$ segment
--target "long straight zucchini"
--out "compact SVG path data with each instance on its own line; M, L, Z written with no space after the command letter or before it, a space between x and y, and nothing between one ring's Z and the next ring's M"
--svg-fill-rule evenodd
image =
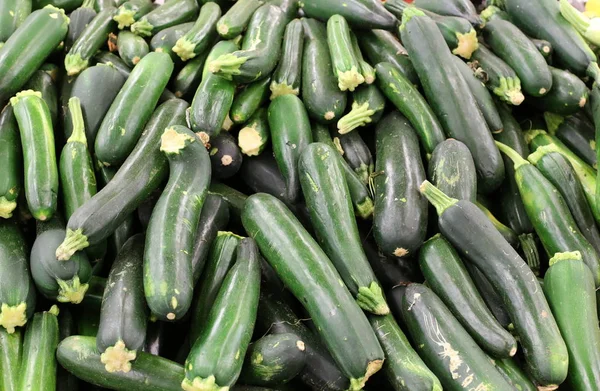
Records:
M337 14L332 16L328 19L327 26L328 45L330 50L330 54L334 72L338 81L338 88L342 91L353 91L359 85L366 81L360 71L360 66L353 47L350 29L346 20L343 16Z
M254 113L262 107L268 100L268 93L270 81L270 77L268 77L246 85L243 90L239 91L234 98L229 115L231 120L236 124L242 124L248 122Z
M172 0L166 2L150 11L130 26L132 32L145 37L152 36L161 31L169 27L177 25L182 23L194 21L198 15L199 6L197 0Z
M117 43L119 55L128 66L133 67L149 52L149 47L147 42L143 38L128 31L121 31L118 35Z
M332 16L337 14L342 16L347 19L350 24L360 28L368 30L373 29L383 29L390 30L395 27L396 21L393 15L386 10L380 2L372 0L350 0L343 3L334 1L324 3L319 0L307 0L301 2L300 7L307 17L326 21Z
M58 99L57 86L52 77L45 71L40 69L34 73L30 79L23 88L25 90L30 90L37 91L41 93L42 98L48 107L53 128L56 128L58 124L57 120L58 118Z
M579 111L585 106L588 99L589 91L587 87L583 81L572 73L568 71L552 67L549 67L552 75L552 88L547 94L542 97L533 98L528 100L533 106L539 109L562 115L572 115Z
M217 37L216 25L221 15L221 9L216 3L210 2L201 7L199 16L191 30L186 33L183 37L179 38L172 50L184 61L191 59L202 53L214 42Z
M251 18L253 13L261 6L263 2L259 0L243 0L241 1L237 1L218 21L216 25L216 30L223 39L232 39L241 34L245 31Z
M595 141L595 130L593 122L589 120L583 112L579 112L573 115L565 117L559 116L552 113L543 113L548 127L548 132L564 143L566 147L577 155L589 165L596 169L597 167L597 161Z
M23 152L22 151L20 135L17 122L13 112L12 106L8 105L0 112L0 164L3 168L3 172L0 176L0 218L6 219L10 218L17 205L17 199L22 187Z
M277 67L274 71L270 87L272 93L270 99L272 100L280 95L289 94L299 95L300 89L302 70L302 58L304 47L304 36L305 36L303 24L300 19L295 19L286 26L283 40L281 57ZM247 1L257 1L255 0L244 0Z
M21 330L17 330L10 335L5 328L0 328L0 389L4 391L17 391L19 372L19 368L22 357L23 345L23 334Z
M284 204L273 196L258 193L249 197L246 201L242 215L244 227L251 237L255 237L262 253L294 295L302 302L312 318L319 333L342 371L351 381L350 390L361 390L371 375L377 372L383 364L384 354L366 318L347 290L339 283L340 277L325 254ZM278 249L287 249L284 257Z

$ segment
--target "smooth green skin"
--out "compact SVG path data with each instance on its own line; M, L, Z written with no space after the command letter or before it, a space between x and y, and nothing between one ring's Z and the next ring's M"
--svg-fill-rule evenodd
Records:
M411 81L403 74L396 69L391 63L384 62L376 65L376 70L377 74L376 83L384 94L403 115L407 117L415 129L426 153L430 155L439 143L445 140L444 130L428 103Z
M159 32L169 27L196 20L199 8L197 0L172 0L164 3L143 16L131 26L131 31L136 34L148 37L156 35Z
M51 218L57 208L57 199L59 183L57 162L55 152L54 133L50 113L47 105L40 96L28 94L11 99L15 117L19 126L23 151L23 156L25 179L25 193L29 210L35 218L42 221Z
M230 111L230 119L236 124L243 124L249 121L253 114L268 101L268 94L271 78L268 77L249 84L245 86L245 88L235 95Z
M503 60L497 56L489 49L481 44L479 49L473 53L471 60L476 63L479 68L475 71L475 75L481 79L485 83L487 88L495 94L499 98L511 104L518 105L522 102L523 98L521 91L520 80L514 70ZM503 82L512 84L507 86L503 85ZM478 71L483 70L483 75Z
M512 114L511 106L496 100L496 106L504 127L501 132L493 133L494 139L504 144L509 146L517 152L521 157L525 158L529 155L530 150L524 134L519 123ZM514 168L512 164L505 164L506 172L514 171Z
M554 53L569 70L580 76L585 76L590 64L596 62L596 57L585 41L560 13L559 3L552 0L504 0L504 8L510 16L512 22L526 34L532 37L549 41L554 49Z
M236 252L236 262L227 274L220 288L206 322L198 338L194 343L185 363L186 375L181 387L187 382L192 382L199 377L203 380L213 375L216 384L221 387L228 387L236 383L241 371L245 355L251 339L257 315L260 285L260 255L254 239L244 238L240 242Z
M0 42L5 42L22 23L31 12L32 8L32 0L0 0Z
M499 373L486 355L439 298L426 286L419 284L411 284L406 288L401 307L402 317L414 342L418 346L417 350L427 365L438 377L445 390L465 390L465 380L472 389L483 388L489 390L508 390L512 387Z
M33 8L36 9L42 8L48 5L52 5L58 8L62 8L67 12L71 11L81 6L84 0L33 0Z
M58 96L57 87L51 76L46 72L42 70L37 70L23 88L26 90L32 90L41 92L42 98L48 107L50 114L53 127L57 127L58 109Z
M89 23L81 33L70 49L65 58L65 65L68 75L71 76L78 74L83 70L88 67L89 61L98 50L105 44L109 34L117 31L117 25L112 18L117 10L113 7L109 7L98 13Z
M417 0L413 2L415 6L441 15L462 17L466 19L475 26L482 24L482 22L473 4L468 0Z
M498 19L487 22L483 31L486 42L495 53L513 69L521 81L523 90L529 95L536 97L544 96L552 87L553 78L546 61L528 37L524 34L515 25L508 21Z
M142 38L128 31L121 31L118 35L117 45L119 55L129 67L133 68L149 51L149 47L146 41Z
M407 119L397 112L393 112L384 117L376 126L376 154L377 158L375 171L378 175L373 177L374 189L374 201L375 205L373 227L375 240L383 253L388 256L404 257L409 256L416 252L425 239L427 228L428 205L426 199L419 193L419 186L426 178L421 158L417 136Z
M425 16L414 16L402 26L401 33L402 39L407 48L420 79L426 96L447 134L447 135L465 143L472 153L478 176L478 190L483 193L488 193L496 189L504 179L504 166L501 156L494 143L484 118L477 106L475 99L464 79L456 68L450 68L446 65L453 61L452 56L440 32L433 20ZM428 46L422 43L428 41Z
M240 377L240 381L244 383L259 386L275 386L286 383L296 377L304 367L306 363L306 357L304 344L302 340L294 334L288 333L266 335L250 345L248 349Z
M307 111L303 103L297 96L288 94L278 97L270 103L268 110L268 119L274 154L279 168L286 181L287 189L286 199L294 202L299 198L300 192L300 180L297 167L299 158L304 149L308 145L312 142L312 133Z
M500 232L507 242L515 248L519 248L519 242L516 234L511 228L507 226L497 219L495 215L485 206L489 204L489 200L486 200L481 197L477 197L478 199L475 203L481 211L485 212L484 213L492 223L496 229Z
M580 111L585 104L588 98L589 92L588 88L582 80L568 71L552 67L549 67L552 75L552 88L549 93L542 97L530 99L531 104L537 108L554 113L562 115L572 115Z
M62 227L58 229L51 229L38 235L31 250L30 261L30 266L33 280L39 292L49 299L56 300L60 292L59 280L70 282L77 276L81 284L85 284L90 280L92 273L91 265L85 252L80 252L76 254L67 261L57 261L55 254L57 248L61 243L65 237L65 231Z
M270 88L272 92L271 99L283 94L290 93L299 95L302 76L302 69L304 44L305 36L303 24L300 19L295 19L287 24L283 39L281 56L278 65L273 74Z
M144 295L143 278L144 237L141 233L130 238L122 247L111 268L103 295L100 313L100 320L96 343L99 352L103 352L109 347L113 346L119 341L124 341L126 349L139 352L145 343L148 313Z
M600 89L598 85L594 85L591 92L591 107L593 111L593 118L596 129L595 134L595 140L597 146L600 141L600 133L597 128L600 128L600 111L596 111L600 109ZM590 197L586 191L587 198L597 222L600 214L596 212L600 211L600 176L597 172L595 179L596 179L596 185L594 189L595 193L593 198ZM600 157L600 148L596 147L597 158L597 162Z
M322 124L328 124L337 121L344 113L347 103L347 94L339 90L333 70L327 42L327 35L325 25L314 19L301 19L304 27L305 39L302 60L301 95L307 111L312 119Z
M363 219L368 219L373 213L373 201L367 187L358 175L341 156L337 155L342 166L352 203L354 207L355 215ZM336 148L332 140L328 129L325 125L314 123L312 126L312 136L314 141L317 142L323 143L335 149Z
M477 51L479 44L474 44L477 40L476 33L473 27L469 21L463 17L447 16L437 16L433 18L436 23L446 42L453 54L458 55L466 59L470 59L473 51Z
M23 334L20 329L11 334L9 334L4 328L0 327L0 373L3 373L0 377L0 388L4 391L13 391L17 390L17 386L19 375L19 367L22 355L23 343Z
M143 16L152 11L155 7L154 3L150 0L134 0L130 1L127 1L120 6L115 14L115 19L119 24L120 29L126 28L137 21ZM125 23L123 23L123 15L130 15L132 18Z
M190 330L190 340L192 343L197 340L208 320L208 316L212 308L216 297L228 272L236 262L236 250L242 238L230 232L217 232L215 238L210 245L206 267L196 288L194 297Z
M144 289L150 310L160 319L170 321L179 320L187 311L191 305L193 293L192 255L199 218L210 181L210 159L205 147L192 131L182 125L175 125L166 131L173 130L180 137L185 137L178 151L165 150L169 163L169 180L153 210L147 232L146 245L144 253Z
M323 143L310 143L302 153L298 162L298 171L303 194L319 244L331 261L351 293L355 296L360 307L368 311L378 314L384 314L389 312L382 293L373 292L373 283L381 289L367 259L362 247L350 197L343 170L335 149ZM365 295L364 290L370 290Z
M150 119L136 147L125 162L119 169L114 178L95 196L75 211L69 220L68 229L73 231L81 229L90 244L96 244L111 235L146 198L152 191L159 187L168 174L168 165L166 157L159 150L161 136L166 127L178 124L185 124L185 111L188 105L184 100L170 100L159 106Z
M600 233L597 226L581 185L572 166L566 158L557 152L553 152L545 155L534 163L538 169L556 188L560 193L579 229L584 236L594 249L596 254L600 254Z
M18 196L22 185L22 170L23 163L21 141L18 125L14 116L12 106L6 106L0 114L0 164L3 168L3 172L0 176L0 198L10 202L16 202ZM6 210L2 209L1 217L8 218L14 207L10 207Z
M528 376L524 371L517 363L514 359L494 359L493 362L498 370L513 387L520 391L535 391L539 389L533 384Z
M517 343L514 337L499 324L492 314L479 294L475 285L457 252L444 237L437 235L424 243L419 253L419 265L429 287L435 292L478 345L493 357L502 358L512 357L517 352Z
M301 301L313 320L317 330L341 370L353 383L367 375L367 365L375 365L376 360L382 360L385 356L366 318L348 291L340 282L341 277L318 244L302 226L285 205L274 197L263 193L259 193L249 197L245 204L242 216L243 225L250 236L255 238L263 255L295 297ZM285 256L281 251L285 248Z
M68 19L63 12L52 8L45 8L33 12L3 45L0 54L0 100L2 104L23 87L37 69L44 63L46 59L66 36L68 28ZM23 50L23 47L29 47L29 50ZM35 45L30 44L35 41Z
M74 43L81 35L89 23L97 16L97 12L92 8L84 7L82 6L75 10L69 14L70 21L67 36L64 42L65 44L65 51L67 52L70 50Z
M286 191L286 187L285 180L281 174L274 157L270 154L265 153L255 157L244 159L240 173L240 177L253 193L257 193L261 192L270 194L278 198L292 208L295 208L289 201L285 199Z
M382 30L373 30L371 31L362 31L357 37L362 52L373 65L383 62L387 62L393 65L397 71L403 74L412 84L419 85L419 79L405 48L398 40L394 34L388 31Z
M539 385L546 386L557 385L563 382L566 376L568 367L568 356L564 342L537 280L520 256L501 235L481 210L474 204L468 201L461 200L439 212L438 224L442 233L461 254L463 258L479 269L492 285L501 298L505 308L511 319L523 350L528 370Z
M480 110L481 111L492 134L501 133L504 127L502 120L492 96L489 91L485 86L473 73L470 67L458 57L454 56L453 61L454 65L464 79L475 99Z
M374 167L373 158L368 147L358 132L352 132L345 134L340 134L336 131L332 131L333 140L336 145L339 152L350 166L359 176L365 185L369 184L369 179L373 173Z
M354 91L357 85L364 83L364 78L360 73L360 65L353 48L350 28L347 21L343 16L337 14L330 17L327 22L327 38L333 70L338 80L338 86L342 91L347 90ZM351 82L345 82L343 74L348 72L353 74Z
M177 41L193 28L195 22L188 22L175 25L162 30L151 38L149 45L151 51L161 52L169 54L173 62L177 64L181 64L181 58L172 50Z
M96 347L96 337L70 336L60 343L56 354L60 364L77 377L89 383L104 387L137 391L181 391L181 380L184 375L183 367L175 362L147 353L139 352L136 360L132 362L132 369L128 372L107 372L100 360L100 354Z
M112 53L108 51L100 51L95 55L94 59L98 64L111 65L122 75L126 78L131 74L131 70L119 56Z
M262 1L258 0L241 0L234 3L234 4L218 21L216 25L216 29L220 37L224 39L232 39L244 32L247 27L253 13L262 5Z
M66 306L61 306L59 316L58 314L59 334L59 342L66 338L77 333L75 316L70 308ZM79 390L79 379L60 366L57 367L56 391L66 391L70 390L77 391Z
M307 17L326 21L332 16L337 14L342 16L347 19L350 24L365 30L376 29L380 29L391 30L396 24L396 18L384 8L383 5L377 2L361 0L351 0L343 2L323 2L319 0L303 0L301 3L301 8Z
M202 78L202 71L209 53L207 51L199 55L187 62L183 68L179 71L171 83L171 87L175 95L179 98L183 97L192 98L191 94L196 92Z
M489 309L501 325L506 329L510 326L511 321L501 298L485 275L476 267L468 262L463 263L467 269L478 291Z
M35 314L25 333L22 357L27 360L22 360L19 370L19 384L17 391L54 390L56 386L56 376L57 362L55 358L56 349L59 341L59 331L57 315L50 312L43 312Z
M433 152L428 165L428 177L434 185L450 197L475 202L477 197L477 178L474 164L472 156L468 148L462 142L452 139L448 139L439 144Z
M572 254L562 254L567 257L551 265L544 277L544 285L543 289L567 346L569 354L569 374L566 381L567 385L577 390L592 390L600 387L600 330L597 319L596 294L593 276L587 267Z
M213 44L218 37L216 29L217 22L221 16L221 9L216 3L209 2L201 6L199 15L192 28L181 38L177 42L173 49L182 60L186 61L205 51Z
M596 169L597 167L597 161L595 141L595 130L593 122L588 119L582 111L576 114L565 118L553 133L551 129L552 134L565 144L567 148L571 150L589 165Z
M425 364L421 358L411 346L403 331L400 328L391 314L383 316L368 315L368 319L386 355L386 360L382 369L394 390L400 391L423 390L442 390L442 387L437 377Z
M209 188L209 194L213 194L221 196L227 203L229 207L230 213L231 222L235 225L236 224L239 226L241 223L241 216L243 208L248 196L222 183L212 182Z

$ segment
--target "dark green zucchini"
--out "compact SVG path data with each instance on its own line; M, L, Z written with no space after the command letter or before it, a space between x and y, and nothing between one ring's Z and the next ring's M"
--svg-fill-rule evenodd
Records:
M513 327L508 313L503 303L502 299L495 290L491 283L481 271L475 266L468 262L464 262L464 265L467 269L479 293L494 316L502 326L506 329Z
M428 167L428 177L435 186L452 198L468 200L472 202L476 202L477 192L477 180L475 168L472 156L469 150L462 142L452 139L448 139L439 144L433 152Z
M185 377L181 385L184 390L191 391L208 387L229 387L236 383L241 371L244 357L252 336L252 332L256 319L259 299L260 277L260 255L255 241L249 237L241 240L236 252L236 262L227 274L211 309L205 324L198 338L194 343L185 363Z
M278 6L284 13L285 17L286 23L288 23L300 15L299 6L298 2L293 0L266 0L266 3Z
M335 144L336 148L350 166L359 176L365 185L369 184L369 178L371 178L374 169L373 158L368 147L358 132L353 132L344 134L340 134L337 130L332 130L333 143Z
M513 387L520 391L534 391L538 390L524 371L518 364L514 358L510 358L508 359L493 359L492 361L498 370Z
M589 92L587 87L583 81L568 71L552 67L550 67L553 82L552 87L549 93L542 97L527 99L533 106L542 110L562 115L573 115L582 109L585 105L587 101Z
M209 194L213 194L221 196L227 203L229 207L230 213L230 220L233 225L241 225L241 215L245 202L248 197L247 195L224 184L216 182L212 182L209 188Z
M155 6L151 0L129 0L120 5L113 18L118 24L118 29L123 29L128 27L139 20L140 18L148 13L153 10Z
M171 81L171 87L176 97L181 98L181 97L192 98L202 79L202 72L206 59L208 56L208 51L199 55L192 60L187 62L184 66Z
M342 16L347 19L350 24L362 29L368 30L373 29L381 29L392 30L396 25L396 20L394 16L386 10L380 2L368 0L350 0L342 3L335 1L323 3L321 0L303 0L300 4L300 8L307 17L326 21L332 16L337 14Z
M596 110L600 110L600 90L597 85L593 85L591 93L591 102L589 106L593 113L591 117L595 124L596 129L594 142L596 143L596 148L597 158L600 157L600 146L600 135L597 130L600 126L600 114ZM600 178L596 172L596 182L594 190L594 197L590 198L587 191L586 194L589 203L596 219L598 221L600 206ZM590 196L593 189L589 189ZM582 184L583 186L583 180L581 180ZM584 190L585 192L585 185Z
M376 154L377 158L375 172L372 180L374 184L374 237L381 251L388 256L405 257L414 254L424 241L427 229L427 218L428 212L427 201L419 192L418 187L426 177L422 162L416 134L407 120L397 112L392 112L379 122L376 129Z
M475 203L482 212L483 212L493 225L501 234L508 243L516 249L518 248L519 244L519 240L515 232L509 227L505 225L497 219L494 215L485 205L482 201L481 197L477 197L478 199Z
M365 82L352 42L351 33L348 23L344 17L336 13L327 20L327 38L333 70L338 82L338 88L342 91L354 91L357 86Z
M347 100L346 94L338 89L330 58L326 29L322 23L314 19L303 19L302 22L304 27L305 39L302 59L301 96L311 119L323 124L329 124L339 119L343 114L346 108Z
M249 346L240 377L240 381L246 384L261 386L275 386L287 383L295 377L303 369L306 362L305 344L297 335L289 333L284 333L280 334L272 334L264 336Z
M241 34L245 31L251 18L253 13L262 5L262 1L258 0L242 0L236 2L218 21L216 25L216 30L223 39L232 39Z
M181 60L179 57L172 49L178 40L191 30L194 25L194 22L188 22L165 28L167 29L162 30L151 38L149 45L151 51L161 52L169 54L174 63L181 64Z
M379 370L383 363L384 354L366 318L347 290L339 282L340 276L319 246L282 202L271 196L263 193L250 196L245 204L242 216L244 227L250 236L256 239L263 255L274 268L282 281L303 304L312 318L318 331L343 373L349 378L351 383L350 390L361 390L368 378ZM280 250L286 248L286 255L282 258ZM311 278L306 278L309 269Z
M510 104L517 106L523 102L524 96L521 90L521 82L514 70L508 64L494 54L491 50L481 44L480 47L473 55L469 64L473 70L475 75L496 95L502 100Z
M64 9L66 13L69 12L81 6L84 0L33 0L32 3L33 8L36 9L42 8L46 6L51 5L55 7Z
M366 61L365 61L358 42L356 35L350 30L350 36L353 52L356 59L358 61L360 72L364 79L366 84L371 85L375 80L376 76L374 67Z
M234 98L230 111L230 119L236 124L243 124L249 121L253 114L268 101L268 96L269 86L271 79L268 77L246 85Z
M67 305L60 306L60 311L58 316L59 336L59 342L72 335L77 334L75 318L73 312ZM60 366L58 365L56 377L56 391L79 391L79 380L73 375Z
M162 135L160 150L168 157L170 170L169 180L153 211L148 228L144 256L144 289L148 305L153 314L162 320L173 321L182 317L191 305L193 293L193 273L191 260L198 222L210 180L210 159L208 153L200 141L190 129L180 125L174 125L166 129Z
M273 156L267 152L258 156L245 159L241 167L240 176L246 185L252 192L257 193L261 192L270 194L280 199L289 206L293 204L285 198L286 194L286 187L285 180L282 175Z
M96 346L101 354L100 359L104 365L107 372L131 372L131 361L135 360L145 341L148 315L144 294L143 275L144 235L138 234L128 240L120 251L111 268L102 300L102 304L100 312L100 322L96 342Z
M466 19L475 26L481 25L482 21L477 12L472 2L468 0L416 0L412 2L415 6L441 15L462 17Z
M286 26L283 40L281 57L279 61L278 65L273 74L270 86L271 94L271 101L280 95L289 94L299 95L300 89L302 70L302 58L304 47L304 39L305 35L302 21L299 19L295 19ZM247 0L245 1L252 2L257 0Z
M4 43L24 21L31 12L32 10L32 0L3 0L0 6L2 10L0 13L0 43Z
M239 171L243 161L242 153L233 136L226 132L222 132L212 139L209 151L210 159L211 163L212 177L218 179L226 179L231 177Z
M217 22L221 16L221 9L216 3L208 2L201 7L199 15L192 28L185 35L178 39L175 45L172 49L184 62L195 57L203 52L210 47L218 36L216 29Z
M270 139L270 135L267 109L263 108L259 108L250 118L238 134L238 145L244 155L251 156L256 156L260 155L268 144Z
M551 43L547 41L542 39L538 39L529 37L530 40L534 45L538 51L546 60L548 62L552 55L553 51L553 49Z
M413 84L419 84L419 79L405 48L391 32L383 30L373 30L369 31L362 31L357 37L360 47L372 65L384 62L390 63L397 71L401 73Z
M0 164L3 168L3 173L0 177L0 218L6 219L10 218L17 205L17 199L22 186L23 154L18 124L14 115L12 106L8 105L0 112Z
M352 94L352 103L351 110L340 119L337 123L338 133L342 135L350 132L358 127L364 126L372 122L375 123L379 121L385 108L386 98L377 86L372 84L366 84L357 88Z
M131 25L131 31L136 34L147 37L155 35L159 32L169 27L188 22L194 21L198 15L199 6L197 0L171 0L155 8L151 11L144 15L137 21Z
M545 113L544 117L548 126L549 133L557 138L564 143L566 147L580 157L583 161L591 166L595 169L597 168L597 162L595 138L595 131L594 124L581 112L567 117L563 117L550 113Z
M23 346L23 334L20 330L16 330L11 334L8 333L6 329L0 327L0 388L4 391L16 391L18 386L19 372L19 366L22 358Z
M128 31L121 31L118 35L118 39L117 43L119 55L129 67L134 67L149 51L149 47L146 41L142 38Z
M131 70L119 56L112 53L108 51L100 51L95 55L94 59L98 64L111 65L122 75L127 78L131 72Z
M42 98L48 107L53 128L57 128L58 122L57 123L58 115L58 96L57 87L51 76L43 70L37 70L23 88L26 90L31 90L40 92L42 94Z

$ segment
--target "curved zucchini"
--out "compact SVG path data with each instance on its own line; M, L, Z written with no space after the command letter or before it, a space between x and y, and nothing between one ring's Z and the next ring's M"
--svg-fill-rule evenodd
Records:
M429 286L438 296L481 348L494 357L505 358L514 356L517 350L517 343L514 337L499 324L485 304L457 252L445 238L438 234L425 242L419 254L419 262L420 268Z
M550 266L544 277L544 292L564 338L569 352L569 375L566 382L573 389L597 389L600 385L600 329L597 322L596 295L594 279L589 270L581 260L581 253L577 252L556 253L549 261Z
M344 283L355 297L358 304L364 310L381 315L389 313L389 309L385 301L382 290L370 266L362 248L349 194L341 164L336 156L336 151L328 145L320 143L312 143L306 147L299 160L298 169L303 192L310 215L312 225L316 232L319 243L340 274Z
M479 49L473 54L470 65L474 70L475 75L497 96L502 100L510 104L517 106L523 102L524 96L521 90L521 82L514 70L508 64L498 57L489 49L481 44Z
M499 295L512 321L525 353L526 366L537 383L542 386L553 387L563 382L567 374L568 364L568 353L555 321L537 280L529 268L514 249L510 246L478 207L469 201L450 198L426 181L421 186L421 191L435 207L438 214L438 224L441 232L467 260L484 274Z
M413 3L415 6L441 15L462 17L466 19L475 26L481 25L482 21L477 12L473 4L468 0L415 0Z
M350 294L339 282L340 277L323 251L283 203L272 196L260 193L251 196L246 200L242 215L242 220L244 227L251 237L255 238L264 256L277 272L282 281L303 304L312 318L318 331L343 373L349 378L351 383L350 390L361 390L369 377L380 369L383 363L384 354L366 318ZM281 256L281 248L286 248L286 256Z
M327 38L334 73L338 81L338 88L342 91L354 91L356 87L365 81L361 71L359 63L352 43L351 32L347 22L345 18L339 14L335 14L328 19L327 24Z
M337 123L338 133L341 135L348 133L358 127L364 126L372 122L377 123L383 114L386 102L386 98L376 85L370 84L366 84L357 88L352 95L352 103L351 110L340 119Z
M12 106L8 105L0 112L0 164L3 168L3 173L0 177L0 218L6 219L10 218L17 205L17 199L22 187L23 153L18 125L14 115Z
M259 0L242 0L237 2L217 21L216 30L222 39L232 39L241 34L245 31L254 12L261 6L263 2Z
M121 165L131 153L139 139L146 123L150 118L163 90L166 86L173 71L174 66L167 54L154 52L145 56L134 68L108 110L98 131L95 142L95 155L105 165Z
M184 23L193 21L197 18L199 6L197 0L174 0L163 3L144 15L137 21L130 26L131 31L136 34L146 37L152 36L169 27Z
M552 89L545 96L536 98L528 99L533 106L542 110L562 115L572 115L581 110L585 105L588 99L589 91L584 82L579 78L568 71L552 67L550 67L552 78Z
M48 107L41 97L41 93L29 90L19 93L10 100L19 128L23 150L23 155L25 179L25 193L29 210L35 219L43 221L52 217L57 208L57 202L59 182L55 150L54 134L50 114Z
M228 132L222 132L212 139L209 151L212 173L212 177L218 179L226 179L231 177L239 171L243 160L242 153L235 140Z
M241 240L236 253L236 262L226 276L208 316L206 323L198 338L194 343L185 363L185 377L181 385L185 391L199 391L213 388L228 387L236 383L242 369L243 359L251 339L256 319L259 299L260 273L260 257L258 249L254 240L249 237Z
M117 43L119 56L121 57L128 66L133 68L149 52L149 47L146 41L142 38L128 31L121 31L118 35Z
M259 108L249 119L242 129L241 128L238 134L238 145L243 154L250 156L256 156L260 155L268 144L270 137L268 118L268 111L264 108Z
M121 30L130 26L134 23L138 21L141 17L145 15L154 9L154 3L150 0L130 0L126 1L120 5L113 18L118 24L118 28Z
M393 15L386 10L380 2L368 0L350 0L343 3L335 1L323 3L321 0L303 0L300 4L301 9L307 17L326 21L337 14L347 19L350 24L366 30L375 29L381 29L392 30L396 25L396 20Z
M597 167L597 161L595 139L595 131L594 124L581 112L564 118L550 113L544 113L544 117L548 126L549 133L557 138L564 143L566 147L580 157L586 163L596 169Z
M1 11L0 14L0 43L4 43L24 21L31 12L32 10L32 0L3 0L0 4Z
M334 144L339 152L350 166L358 175L365 185L369 184L369 178L372 176L374 168L373 159L372 155L368 147L358 132L354 132L345 134L340 134L334 130L332 135Z
M428 169L428 176L433 184L450 197L475 202L477 197L477 180L475 168L472 156L468 148L462 142L452 139L448 139L439 144L434 151L429 162Z
M325 26L315 19L303 19L305 38L302 60L302 76L301 97L311 118L319 123L326 124L334 122L342 116L346 108L347 102L346 94L338 89L329 53L329 47L327 41L327 34Z
M216 29L217 22L221 16L221 9L216 3L208 2L201 7L199 15L192 28L185 35L178 39L175 45L172 49L183 61L187 61L195 57L200 54L212 45L216 38L218 37Z
M193 273L191 260L199 218L210 180L210 159L205 148L192 131L181 125L174 125L166 129L161 137L160 149L168 158L170 167L169 180L153 211L148 228L144 256L144 289L148 305L153 314L163 320L173 321L182 317L191 305L193 290Z
M379 247L384 254L389 256L402 257L410 256L418 250L425 238L427 227L427 217L428 213L427 200L418 192L418 187L426 178L421 159L417 138L413 129L405 118L397 112L392 112L379 122L376 129L376 152L377 160L373 179L374 187L374 237Z
M299 95L301 82L304 41L305 34L303 24L300 19L295 19L288 23L286 27L283 40L281 57L277 66L273 74L270 86L271 94L270 99L273 100L279 95L290 94ZM250 2L258 0L243 0Z
M230 119L236 124L242 124L248 122L255 112L265 104L268 100L268 92L271 79L268 77L246 85L234 98L230 111Z
M17 389L19 376L19 368L22 357L23 347L23 334L21 330L17 330L11 334L8 333L6 329L0 327L0 369L1 373L0 380L0 388L4 391L16 391Z
M271 334L261 338L249 346L240 377L240 381L246 384L261 386L274 386L287 383L299 374L306 362L305 344L299 337L294 334L288 333Z

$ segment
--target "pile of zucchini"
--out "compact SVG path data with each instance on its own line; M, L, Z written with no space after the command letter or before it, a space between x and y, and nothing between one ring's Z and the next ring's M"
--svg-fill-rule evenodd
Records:
M566 0L165 0L0 0L0 391L120 390L125 391L359 391L419 391L600 390L600 333L596 292L600 284L600 183L597 148L600 138L599 36L593 6L584 15Z

